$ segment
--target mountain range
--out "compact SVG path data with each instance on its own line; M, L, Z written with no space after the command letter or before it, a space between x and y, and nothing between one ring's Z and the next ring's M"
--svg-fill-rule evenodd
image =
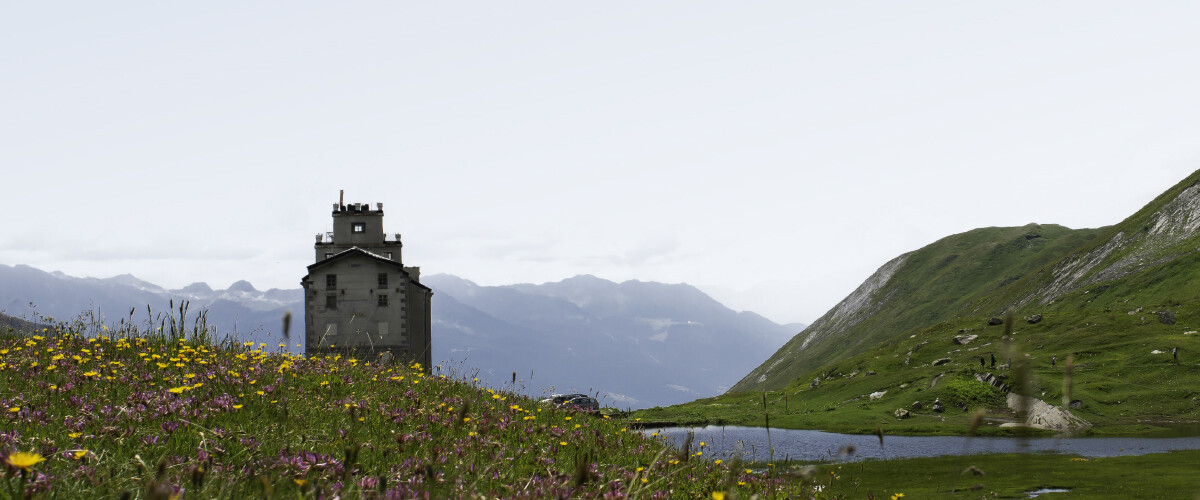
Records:
M536 395L558 392L585 392L598 395L604 404L625 408L667 405L720 394L805 325L779 325L751 312L734 312L690 285L632 281L616 283L591 276L578 276L555 283L482 286L449 274L423 276L423 282L435 290L432 311L435 362L440 372L476 378L495 387L512 388ZM284 339L280 331L284 312L302 315L302 289L261 291L242 280L221 291L201 282L178 289L166 289L127 274L104 279L71 277L60 272L46 272L27 266L0 266L0 312L35 322L102 318L103 323L124 320L152 326L187 301L190 325L203 310L206 322L220 338L276 344L285 341L293 352L302 335Z

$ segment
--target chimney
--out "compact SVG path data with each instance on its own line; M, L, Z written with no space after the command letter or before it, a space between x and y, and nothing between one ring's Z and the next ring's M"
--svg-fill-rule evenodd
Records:
M380 202L376 204L377 206L377 210L379 211L383 211L383 204L384 203Z

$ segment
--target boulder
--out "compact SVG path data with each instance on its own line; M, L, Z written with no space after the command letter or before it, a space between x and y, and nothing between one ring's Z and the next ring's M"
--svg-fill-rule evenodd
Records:
M910 414L908 410L904 409L896 409L894 412L895 417L898 419L905 419L909 418Z
M870 394L869 397L870 400L877 400L881 398L885 395L887 391L886 390L884 391L877 391Z
M1174 325L1176 322L1175 314L1170 311L1158 311L1158 318L1161 323L1167 325Z
M810 388L815 388L819 386L821 382L819 376L818 378L814 378L810 384Z
M952 342L957 345L965 345L978 338L978 335L972 334L965 334L953 337Z
M923 408L923 404L918 400L919 401L914 401L910 406L911 408L915 410L919 410Z
M996 317L994 317L989 319L987 323L989 326L993 326L1000 325L1004 323L1003 319Z
M951 362L951 358L947 357L943 358L940 358L934 361L933 361L932 365L934 366L938 366L950 363Z
M1070 401L1069 406L1072 409L1082 409L1083 407L1083 401L1077 399L1075 400Z
M930 389L934 388L938 382L945 374L944 372L943 372L934 377L933 378L930 383L929 386Z
M940 398L936 398L931 408L934 411L939 413L944 412L944 405L941 403Z
M1031 324L1035 324L1043 320L1043 316L1039 314L1035 314L1024 318L1027 323Z

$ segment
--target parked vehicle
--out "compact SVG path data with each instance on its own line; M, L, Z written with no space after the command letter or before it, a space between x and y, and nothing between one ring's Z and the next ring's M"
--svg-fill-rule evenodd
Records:
M598 414L600 409L598 401L590 396L582 395L573 398L562 405L562 406L593 414Z
M562 408L569 408L592 414L599 413L599 402L594 398L585 394L573 393L575 394L556 394L552 395L548 398L541 400L542 403L550 404Z

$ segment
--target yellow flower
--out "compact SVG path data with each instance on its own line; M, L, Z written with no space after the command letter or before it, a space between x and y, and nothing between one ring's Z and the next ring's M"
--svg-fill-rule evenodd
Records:
M711 497L714 500L724 500L725 496L725 492L712 492Z
M898 500L906 496L902 493L897 493L892 495L891 495L890 499L893 500Z
M21 408L19 407L10 407L8 411L12 413L15 413L19 412Z
M73 458L76 460L80 460L88 454L88 450L84 449L79 449L81 450L76 450L75 449Z
M179 387L176 387L168 389L168 392L175 394L180 394L187 390L189 390L192 388L188 386L183 386Z
M568 444L568 443L564 441L560 441L559 444L559 445L563 446L567 446Z
M293 479L294 483L298 485L299 486L303 486L307 483L307 479L295 478L297 479Z
M98 375L99 375L99 373L95 371L89 371L82 374L82 375L86 377L94 377Z
M232 408L236 410L239 409L240 409L244 406L240 404L237 404L232 406Z
M721 458L714 461L715 466L716 465L720 465L722 462Z
M13 466L24 470L28 470L31 467L45 460L46 459L37 453L16 452L9 455L8 459L8 463Z
M83 434L79 432L73 432L75 433L70 433L69 432L68 437L73 439L79 437Z

